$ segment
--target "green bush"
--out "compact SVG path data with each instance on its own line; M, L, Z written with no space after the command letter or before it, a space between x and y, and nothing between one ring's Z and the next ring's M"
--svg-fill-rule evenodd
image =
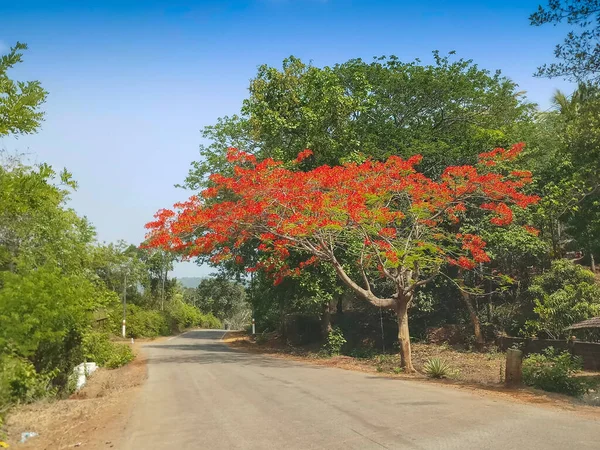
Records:
M178 333L190 328L197 327L217 329L223 328L221 321L211 314L204 314L197 308L190 304L180 301L173 301L165 311L144 309L136 305L127 305L126 333L127 337L140 338L152 338L169 335L173 333ZM112 331L116 334L121 334L122 309L115 309L112 314L111 327Z
M4 355L0 359L0 411L4 410L9 405L15 403L28 403L38 399L56 395L57 390L52 385L52 380L56 375L56 371L38 375L32 363L26 359L13 356Z
M367 359L371 358L376 355L376 350L372 348L358 347L359 348L355 348L350 351L349 356L360 359Z
M540 354L533 354L524 359L523 366L523 380L525 384L547 391L561 393L574 396L579 396L585 393L587 389L585 382L573 376L578 371L582 369L582 363L581 358L572 356L566 351L559 353L555 351L553 347L549 347Z
M327 353L331 355L339 355L343 346L347 342L344 336L342 330L338 327L334 327L328 334L327 341L324 348Z
M566 338L570 335L566 328L573 324L600 314L600 286L596 282L593 273L583 267L568 260L554 260L549 271L534 278L528 292L532 297L535 305L534 310L537 317L526 322L525 333L531 335L547 336L554 339Z
M442 360L438 358L431 358L424 364L423 369L424 372L428 377L437 379L446 378L454 374L454 371L449 364Z
M134 355L133 351L129 345L116 343L111 343L112 348L110 356L106 361L104 365L108 368L113 369L127 364L134 359Z
M271 335L268 333L264 331L261 333L257 334L256 333L255 340L258 345L262 345L267 343Z
M176 301L171 305L168 312L171 320L171 327L173 332L180 332L186 329L196 327L214 329L218 329L222 328L222 324L220 320L215 317L212 313L204 314L196 307L187 303Z
M189 304L179 301L175 301L169 308L169 313L171 321L171 327L174 332L180 332L188 328L200 326L203 318L203 316L199 309Z
M209 314L204 314L202 320L201 325L203 328L214 329L222 329L223 327L222 322L216 317L211 313L207 313Z
M127 309L126 336L135 338L144 337L151 338L169 335L171 331L166 314L157 310L149 310L143 309L135 305L128 305ZM118 325L114 331L120 335L120 320L115 320ZM121 317L118 313L115 317L119 318Z
M95 362L100 366L111 368L116 368L124 365L133 360L134 356L133 352L129 345L111 342L108 333L90 332L84 336L83 342L84 356L87 361Z

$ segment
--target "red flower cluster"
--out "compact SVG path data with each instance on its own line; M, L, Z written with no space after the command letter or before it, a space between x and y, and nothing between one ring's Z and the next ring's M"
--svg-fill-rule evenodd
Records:
M306 149L301 152L298 155L296 159L296 163L297 161L298 163L309 157L313 155L313 154L312 150L308 149Z
M494 166L499 162L504 161L510 161L515 159L522 151L525 146L525 143L520 143L513 145L510 149L498 148L486 153L481 153L479 156L479 163L489 167Z
M493 212L491 223L501 226L511 223L513 215L511 207L523 208L537 201L537 197L524 194L520 189L531 180L531 173L514 171L508 176L491 171L496 161L511 161L524 147L518 143L509 150L499 149L480 155L481 167L463 166L447 167L439 181L435 181L416 171L415 167L422 159L418 155L405 160L394 155L384 162L367 161L361 164L351 163L336 167L322 166L307 172L296 171L285 168L282 163L271 159L257 162L255 156L230 148L226 158L234 164L234 175L229 177L218 174L211 175L212 187L182 203L175 205L176 211L160 210L148 225L147 246L171 250L187 257L210 255L215 263L231 259L243 265L237 249L249 242L257 242L256 247L263 257L258 265L250 270L266 270L275 272L278 277L297 274L299 270L320 260L328 260L340 248L350 248L358 242L362 261L385 274L388 268L407 267L419 262L419 270L449 262L469 269L489 260L483 240L478 236L469 234L456 236L448 233L448 222L458 223L475 207ZM292 248L310 254L311 258L292 270L285 263ZM298 163L313 154L308 148L298 155ZM206 204L206 199L216 199L221 192L226 200ZM455 248L460 248L464 255L455 255Z
M539 230L534 227L528 225L524 225L523 227L526 231L534 236L538 236L540 232L540 230Z
M481 205L481 208L493 211L498 215L491 218L489 222L495 225L502 226L512 223L513 217L513 212L506 204L501 202L502 203L485 203Z

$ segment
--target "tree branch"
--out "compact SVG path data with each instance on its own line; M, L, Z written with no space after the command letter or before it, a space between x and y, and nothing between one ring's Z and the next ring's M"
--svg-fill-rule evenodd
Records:
M358 295L373 305L382 308L394 308L396 304L396 300L392 298L385 298L383 299L376 296L369 290L364 289L356 283L350 278L336 258L333 256L332 264L336 272L342 281Z

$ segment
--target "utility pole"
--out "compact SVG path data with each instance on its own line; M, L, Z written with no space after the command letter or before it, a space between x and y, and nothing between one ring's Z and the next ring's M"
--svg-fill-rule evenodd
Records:
M123 298L123 311L122 332L122 337L125 338L126 336L126 299L127 279L127 272L125 271L124 277Z

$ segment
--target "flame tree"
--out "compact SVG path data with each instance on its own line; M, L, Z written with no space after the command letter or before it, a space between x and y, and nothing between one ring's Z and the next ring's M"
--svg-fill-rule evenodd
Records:
M462 220L474 209L487 213L492 224L502 226L512 223L514 208L524 208L537 201L537 197L525 194L521 188L532 181L530 171L509 171L510 164L521 152L523 143L506 150L501 148L479 155L478 166L448 166L437 182L414 169L422 157L414 156L406 160L393 156L383 162L368 161L361 164L351 163L336 167L323 166L304 172L272 159L258 162L254 156L231 148L228 152L228 161L233 164L233 176L213 174L210 179L213 185L185 202L176 204L173 210L161 209L155 216L155 221L148 223L147 246L172 251L189 258L207 254L215 264L229 259L238 264L244 264L240 250L243 245L253 245L261 255L259 263L247 268L248 271L265 270L272 273L276 284L287 276L296 276L308 265L322 263L331 265L340 279L359 297L378 307L393 309L397 316L401 364L408 373L414 371L411 358L408 318L408 309L416 289L438 276L446 265L454 265L466 271L491 260L485 250L486 244L480 236L458 232ZM393 285L392 296L379 296L377 286L382 279ZM292 267L287 258L292 249L307 255L305 260ZM298 154L297 164L313 155L309 149Z

